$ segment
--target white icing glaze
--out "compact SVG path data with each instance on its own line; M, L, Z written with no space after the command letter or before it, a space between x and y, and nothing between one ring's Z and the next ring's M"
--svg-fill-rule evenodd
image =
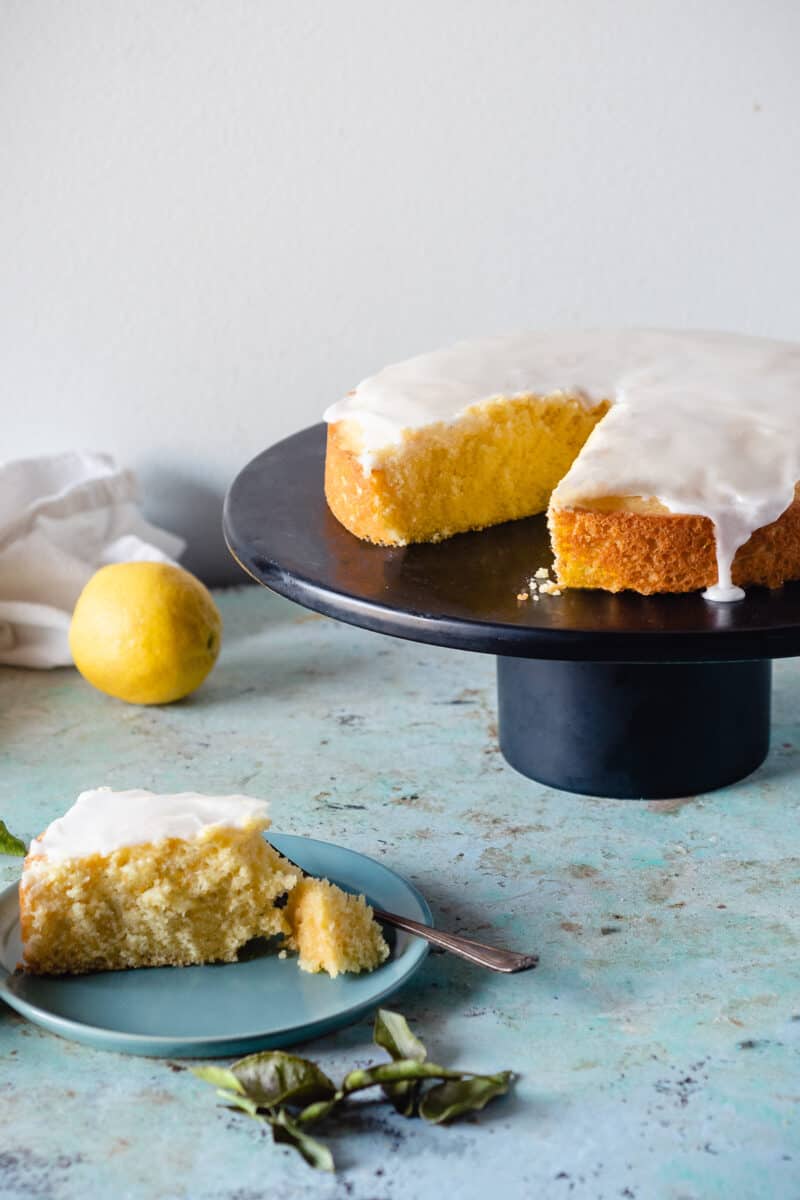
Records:
M705 593L710 600L733 600L743 595L731 582L731 565L736 551L756 529L777 519L791 503L800 474L800 345L722 333L625 330L518 334L464 343L385 368L325 412L325 420L355 422L362 448L361 462L368 473L381 451L401 443L407 431L457 419L470 407L501 396L571 394L591 404L607 399L614 407L596 427L552 497L555 507L568 507L609 496L638 496L657 499L673 512L709 516L715 528L719 581Z
M51 823L43 834L31 843L28 856L44 854L50 859L61 860L94 854L107 855L123 847L157 842L169 838L189 839L218 826L242 828L252 823L268 825L268 802L238 795L208 796L192 792L160 795L143 789L120 791L100 788L83 792L64 816Z

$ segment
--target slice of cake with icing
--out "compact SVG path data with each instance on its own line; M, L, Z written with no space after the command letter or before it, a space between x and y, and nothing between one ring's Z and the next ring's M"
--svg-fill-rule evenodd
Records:
M747 584L775 585L800 576L800 428L797 417L800 394L800 345L717 333L630 330L575 333L529 333L465 343L384 369L330 409L325 493L333 513L357 536L388 545L430 540L547 510L560 586L648 592L707 590L711 599L736 599Z
M234 961L242 945L255 938L279 935L288 942L293 932L286 908L275 903L305 878L298 868L280 856L262 835L269 826L268 803L243 796L208 796L193 792L162 795L139 789L117 792L102 788L82 793L71 809L30 844L19 891L24 968L33 973L72 974L137 967ZM370 912L368 938L363 939L364 914L359 911L353 952L345 969L370 969L381 961L374 948L385 944ZM346 919L338 934L349 937Z

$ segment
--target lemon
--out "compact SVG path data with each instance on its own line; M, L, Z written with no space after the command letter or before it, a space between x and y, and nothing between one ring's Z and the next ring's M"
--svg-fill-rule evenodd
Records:
M165 704L180 699L196 689L211 671L220 650L222 626L221 616L208 590L190 572L171 564L143 561L108 565L98 570L82 590L72 617L69 639L75 665L85 679L99 690L133 704Z

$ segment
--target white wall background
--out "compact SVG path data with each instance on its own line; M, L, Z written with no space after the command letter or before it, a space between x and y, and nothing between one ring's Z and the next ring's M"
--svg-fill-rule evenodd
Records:
M80 446L107 448L139 471L148 513L191 537L188 564L212 580L241 577L227 560L218 527L222 493L238 467L268 443L318 418L325 404L382 364L460 337L536 325L637 323L726 328L800 338L800 5L794 0L40 0L0 0L0 457Z

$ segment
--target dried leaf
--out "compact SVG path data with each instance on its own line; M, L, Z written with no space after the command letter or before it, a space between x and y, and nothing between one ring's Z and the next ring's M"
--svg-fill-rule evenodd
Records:
M380 1008L375 1019L373 1039L376 1044L387 1050L393 1060L413 1060L419 1062L424 1061L427 1055L426 1047L412 1032L405 1018L401 1014Z
M197 1077L217 1088L244 1095L244 1088L232 1070L211 1065L204 1067L192 1068L192 1073Z
M327 1146L305 1133L289 1115L285 1109L281 1109L265 1118L272 1127L273 1139L276 1143L288 1145L295 1149L310 1166L316 1169L331 1172L336 1171L333 1157Z
M238 1109L243 1111L252 1117L257 1118L260 1116L257 1103L245 1095L242 1095L222 1089L217 1089L217 1095L226 1102L231 1109Z
M412 1032L405 1017L398 1013L384 1009L379 1009L375 1017L373 1039L376 1044L387 1050L393 1060L411 1060L421 1062L425 1060L427 1052L425 1046ZM385 1084L382 1087L383 1093L400 1115L410 1118L416 1114L421 1082L416 1080Z
M418 1115L418 1107L421 1085L420 1080L382 1085L382 1092L398 1114L404 1117L410 1118Z
M285 1103L308 1105L313 1102L331 1099L336 1093L335 1085L316 1064L303 1058L280 1051L266 1051L248 1056L233 1064L232 1070L246 1095L260 1107L273 1108Z
M446 1123L468 1112L481 1110L492 1099L507 1092L514 1077L513 1072L505 1071L494 1075L480 1075L466 1076L459 1080L448 1080L428 1090L423 1096L419 1106L420 1116L434 1124Z

